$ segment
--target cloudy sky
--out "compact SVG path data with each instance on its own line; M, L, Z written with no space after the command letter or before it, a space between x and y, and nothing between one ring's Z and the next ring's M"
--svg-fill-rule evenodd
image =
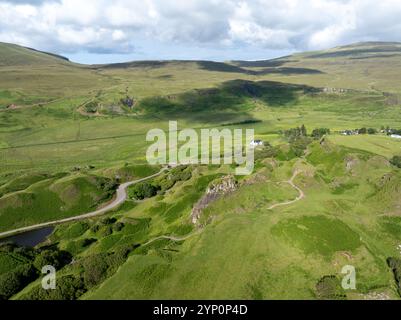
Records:
M151 59L202 59L215 60L246 59L250 60L271 58L298 51L320 49L360 41L401 41L401 0L222 0L58 0L0 0L0 41L15 43L39 49L62 54L77 62L93 63Z

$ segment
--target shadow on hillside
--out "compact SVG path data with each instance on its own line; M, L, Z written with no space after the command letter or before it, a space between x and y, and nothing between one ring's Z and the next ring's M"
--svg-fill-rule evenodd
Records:
M93 68L98 69L116 69L137 68L160 68L165 66L170 62L168 61L132 61L134 62L129 62L117 63L101 65L94 65Z
M232 80L222 83L218 88L193 90L174 96L146 98L140 102L138 107L148 115L152 115L162 120L173 119L185 119L195 121L206 121L212 123L219 123L228 122L246 119L250 120L254 119L249 112L255 107L255 102L260 101L271 107L290 107L297 103L300 95L317 92L319 89L303 85L299 85L268 81L260 81Z
M274 67L279 67L287 63L294 62L296 62L296 60L287 60L283 59L286 57L283 57L279 59L266 60L252 61L248 61L236 60L232 61L233 64L239 67L247 68L248 67L253 68Z
M315 69L306 68L288 67L281 67L279 68L266 68L257 72L257 75L275 74L290 75L313 74L323 74L323 72L319 70Z
M265 68L256 70L248 69L238 66L220 62L204 61L198 61L197 63L200 69L209 71L220 72L224 72L239 73L251 75L261 75L276 74L289 75L312 74L322 74L321 70L305 68L289 67L279 67L279 66L289 61L265 61L259 65L270 66ZM257 62L250 63L252 62L240 62L244 65L253 66L258 65Z
M377 54L373 55L365 56L356 57L352 57L349 59L358 60L368 59L379 58L388 58L397 57L401 57L401 54Z
M197 61L197 63L200 69L209 71L220 72L227 72L238 73L251 74L251 71L237 66L221 62L207 61Z
M343 57L356 56L371 53L378 53L393 52L393 53L397 52L401 52L401 48L397 46L382 46L382 47L363 49L358 49L344 50L332 52L327 52L315 54L306 57L309 59L318 58L326 58Z

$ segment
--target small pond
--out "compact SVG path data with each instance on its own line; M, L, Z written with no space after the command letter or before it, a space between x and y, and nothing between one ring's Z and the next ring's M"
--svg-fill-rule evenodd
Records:
M34 247L35 246L45 241L49 235L51 235L54 229L54 227L45 227L40 229L29 231L12 236L0 239L0 243L5 242L12 242L20 246Z

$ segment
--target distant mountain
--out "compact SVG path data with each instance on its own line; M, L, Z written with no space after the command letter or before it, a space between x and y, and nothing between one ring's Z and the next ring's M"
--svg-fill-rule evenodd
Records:
M269 60L255 61L231 61L230 64L255 72L269 74L269 76L276 80L322 87L350 88L353 89L372 90L397 93L401 92L401 43L397 42L376 42L361 42L337 47L325 50L297 53L292 55Z
M100 86L102 81L106 81L106 77L98 77L104 72L108 74L121 76L120 71L125 69L130 71L124 74L124 81L138 81L139 77L155 77L161 81L169 80L173 92L177 91L175 86L180 86L181 79L191 79L192 85L185 88L211 87L223 81L238 79L270 80L316 87L343 88L362 90L370 90L395 93L401 93L401 43L395 42L361 42L325 50L297 53L288 56L272 59L257 61L233 61L223 62L207 61L175 60L134 61L122 63L91 65L84 65L71 62L66 58L58 55L12 44L0 43L0 68L3 68L3 79L0 83L4 89L24 88L23 81L27 82L26 87L35 87L44 81L48 81L50 75L48 65L52 67L52 76L59 79L48 84L49 92L53 90L59 91L59 83L68 83L68 87L77 85L77 80L81 79L80 88L87 87ZM29 77L23 77L14 70L26 66L35 66L35 77L41 81L31 82ZM8 74L5 73L4 67L8 67ZM147 73L140 73L145 69ZM16 88L17 78L19 83Z

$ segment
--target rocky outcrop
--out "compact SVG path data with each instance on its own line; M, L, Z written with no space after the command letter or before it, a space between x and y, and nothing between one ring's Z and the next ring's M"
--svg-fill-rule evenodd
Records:
M357 157L349 155L345 159L345 165L347 172L349 172L352 174L350 175L355 175L355 169L360 162L360 161Z
M203 210L212 202L225 195L229 194L237 189L237 182L233 176L229 175L222 178L218 180L213 182L207 189L205 194L194 206L191 213L191 220L194 225L198 224L199 219Z

